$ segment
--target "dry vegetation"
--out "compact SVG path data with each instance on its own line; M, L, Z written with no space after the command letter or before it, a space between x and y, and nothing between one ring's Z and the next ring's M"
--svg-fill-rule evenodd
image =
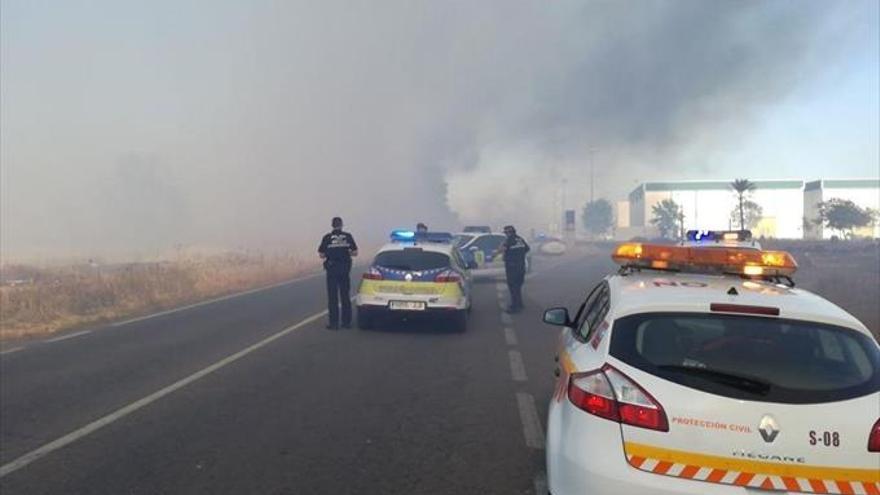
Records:
M87 264L60 268L39 268L21 265L6 265L0 271L0 339L18 338L50 333L73 327L104 322L172 307L283 281L318 268L317 262L305 262L291 255L266 257L257 255L225 254L177 261L96 266Z

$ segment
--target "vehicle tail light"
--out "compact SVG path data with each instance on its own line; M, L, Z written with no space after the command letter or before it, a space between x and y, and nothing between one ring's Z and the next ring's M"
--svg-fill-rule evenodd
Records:
M453 271L446 271L442 272L435 277L435 282L442 283L457 283L461 281L461 278L459 274Z
M631 379L611 366L607 365L601 369L591 372L571 375L568 391L569 400L577 407L591 414L624 424L659 431L668 431L668 421L663 407L649 394Z
M591 414L619 422L619 416L616 398L609 382L602 370L572 375L569 383L568 394L569 400L577 407Z
M869 452L880 452L880 419L878 419L873 426L869 435L868 448Z
M384 278L381 272L377 268L371 267L363 274L362 278L366 280L383 280Z

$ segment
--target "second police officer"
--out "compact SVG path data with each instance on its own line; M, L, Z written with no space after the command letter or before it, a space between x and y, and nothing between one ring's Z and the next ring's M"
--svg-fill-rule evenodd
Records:
M502 253L504 257L506 279L511 298L511 302L507 312L512 313L518 313L523 309L522 292L522 287L524 283L526 271L526 255L530 251L530 247L523 238L516 234L516 229L511 225L506 225L503 230L506 238L494 255Z

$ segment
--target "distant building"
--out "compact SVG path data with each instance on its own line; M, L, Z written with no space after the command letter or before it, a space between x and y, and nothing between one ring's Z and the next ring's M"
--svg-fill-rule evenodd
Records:
M870 208L874 210L880 210L880 179L824 179L805 183L804 196L804 213L805 239L830 239L834 233L825 228L817 222L819 218L819 203L834 198L849 200L863 208ZM880 238L880 223L875 222L875 224L855 231L856 235L866 237Z
M647 182L640 185L629 195L630 228L641 230L641 236L652 237L659 235L657 229L650 223L653 207L665 199L671 199L683 208L685 229L707 229L724 230L733 228L737 205L737 197L730 184L732 180L718 181ZM803 238L803 206L804 180L755 180L756 189L749 194L749 199L762 207L762 216L757 225L751 229L757 237Z
M818 216L818 203L833 197L851 200L862 207L880 209L880 179L853 179L849 180L820 180L809 182L802 180L754 180L756 187L747 197L759 205L762 211L760 220L751 229L756 237L801 239L799 238L828 238L832 235L813 222ZM724 230L733 228L736 224L737 196L730 184L732 180L717 181L696 181L650 182L642 183L629 194L628 201L617 203L616 208L618 216L616 222L617 238L628 238L636 236L655 237L659 235L658 230L650 223L653 207L665 199L671 199L683 208L685 229L703 229ZM875 225L858 234L880 237L880 227ZM628 212L628 221L621 218L623 212Z

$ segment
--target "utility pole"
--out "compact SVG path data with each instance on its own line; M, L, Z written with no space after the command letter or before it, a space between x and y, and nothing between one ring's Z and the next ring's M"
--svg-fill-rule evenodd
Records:
M595 199L595 184L594 157L596 150L593 146L588 149L589 156L590 172L590 195L589 199L592 203Z

